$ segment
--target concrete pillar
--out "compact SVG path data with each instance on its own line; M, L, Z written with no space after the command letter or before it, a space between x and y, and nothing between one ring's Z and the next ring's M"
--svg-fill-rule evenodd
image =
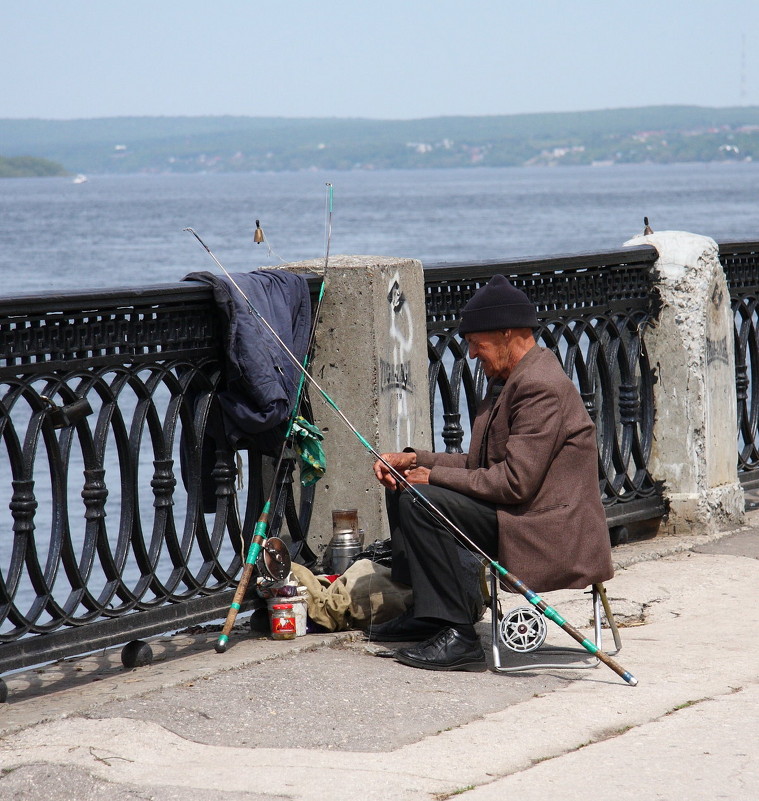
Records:
M312 374L353 425L380 452L398 451L411 444L430 449L431 439L426 323L423 268L418 260L360 256L330 257L327 284L317 332ZM324 446L328 472L317 484L309 542L319 554L332 537L332 509L357 509L365 544L389 536L384 510L384 489L377 483L372 470L374 458L311 387L310 392L317 425L325 432ZM323 271L323 259L286 266L290 269Z
M711 238L677 231L668 231L633 238L624 245L650 245L657 249L656 287L661 303L658 320L643 333L650 362L656 377L654 388L655 413L653 449L649 467L654 479L663 481L670 508L668 526L673 533L682 533L686 530L708 533L742 521L744 514L744 497L737 475L737 435L733 321L729 294L716 243Z

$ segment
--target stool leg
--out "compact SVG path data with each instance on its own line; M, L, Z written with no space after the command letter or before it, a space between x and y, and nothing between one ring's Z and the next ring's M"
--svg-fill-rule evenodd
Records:
M491 624L492 648L494 667L496 671L501 670L501 660L499 644L500 640L499 625L500 621L499 616L498 587L498 580L495 573L491 571L490 578L491 612Z
M601 583L593 585L594 602L596 595L600 598L608 624L614 640L616 650L612 652L608 652L610 656L618 653L622 647L621 637L609 603L604 585ZM600 648L600 639L597 634L597 644Z
M592 601L594 625L594 644L600 649L602 649L602 628L601 609L602 605L598 585L593 585L592 590Z

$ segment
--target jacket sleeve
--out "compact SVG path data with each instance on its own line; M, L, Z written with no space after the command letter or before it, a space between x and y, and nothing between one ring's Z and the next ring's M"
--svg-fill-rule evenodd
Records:
M487 451L487 467L472 469L437 464L431 469L430 482L488 502L500 505L525 503L532 499L540 489L549 467L565 439L563 406L562 399L550 382L536 382L517 391L509 403L502 406L491 426ZM508 415L508 420L498 420L501 414Z
M456 453L436 452L414 449L417 457L417 465L424 467L431 468L438 465L447 467L462 468L466 465L467 453Z

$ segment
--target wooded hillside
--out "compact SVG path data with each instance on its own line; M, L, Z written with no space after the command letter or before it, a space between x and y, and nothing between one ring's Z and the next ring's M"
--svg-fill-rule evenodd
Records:
M759 107L713 108L670 106L564 113L477 117L445 117L415 120L297 119L254 117L133 117L62 121L50 120L0 120L0 152L5 156L30 156L58 161L70 172L94 173L227 171L380 168L402 168L585 164L597 162L625 163L759 159Z

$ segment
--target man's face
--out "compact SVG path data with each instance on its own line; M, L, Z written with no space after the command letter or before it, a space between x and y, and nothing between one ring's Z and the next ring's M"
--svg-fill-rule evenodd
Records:
M508 369L509 364L508 360L509 346L511 335L510 329L497 331L478 332L464 335L468 345L470 358L479 359L485 375L489 378L502 373Z

